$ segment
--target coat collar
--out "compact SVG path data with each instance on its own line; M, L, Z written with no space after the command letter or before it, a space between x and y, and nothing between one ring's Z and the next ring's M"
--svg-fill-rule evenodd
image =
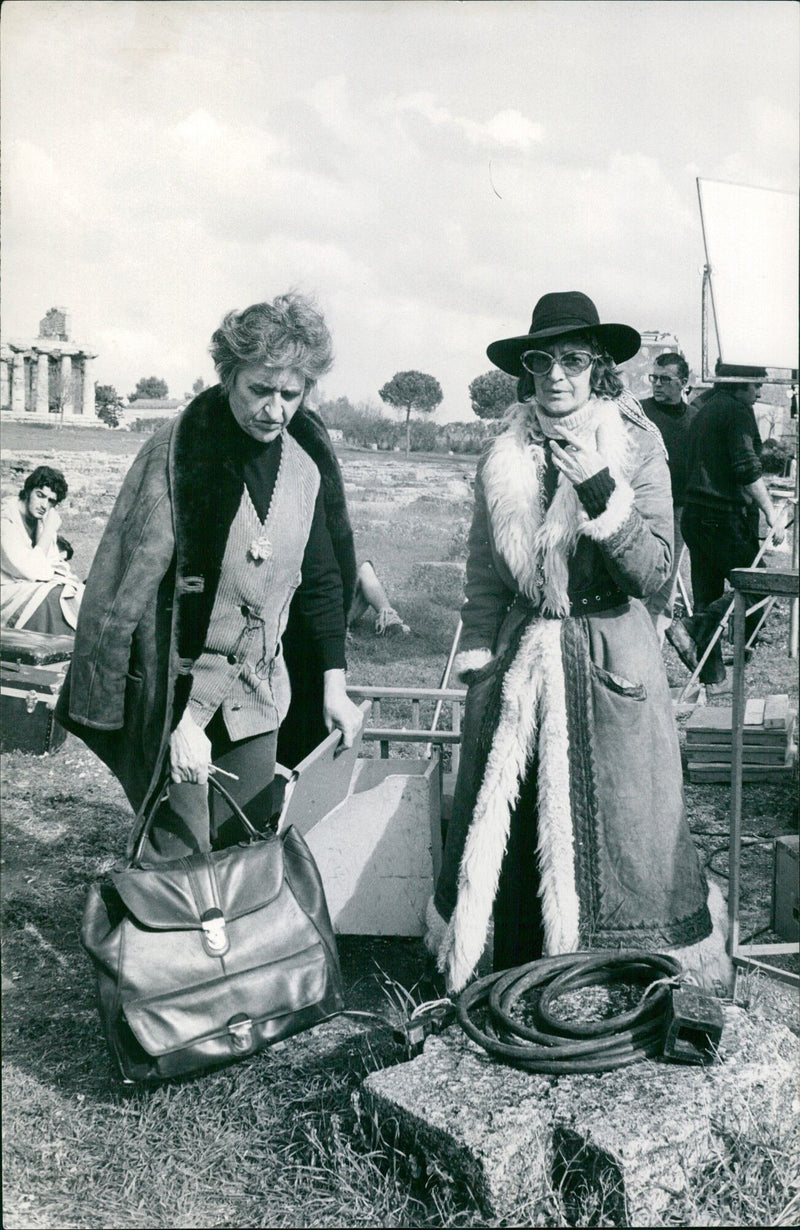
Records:
M170 476L176 551L176 582L180 605L178 647L181 658L194 659L202 652L230 529L241 499L244 461L252 445L231 414L227 395L220 384L200 392L178 419L173 434L170 455ZM342 475L323 421L312 411L305 409L294 414L287 431L319 469L325 505L326 520L342 575L345 609L349 607L355 585L356 570L352 531L348 517Z
M557 616L569 615L568 564L578 539L590 521L572 484L559 474L554 495L548 504L544 483L547 460L545 438L534 411L530 404L514 404L506 414L507 429L492 444L481 472L495 547L522 593L540 606L545 614ZM593 398L593 412L581 419L579 434L594 433L601 424L605 425L606 459L611 473L617 483L625 482L631 470L631 443L619 401Z

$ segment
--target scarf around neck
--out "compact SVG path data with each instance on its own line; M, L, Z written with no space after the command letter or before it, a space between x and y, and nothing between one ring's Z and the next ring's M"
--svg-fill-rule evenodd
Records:
M596 446L598 429L603 427L603 457L617 485L627 481L631 463L631 448L618 401L593 397L580 409L558 419L547 416L535 402L512 405L506 415L507 429L495 440L486 459L482 477L495 546L522 592L548 616L564 617L569 614L568 581L569 560L589 521L573 484L560 472L552 499L547 504L544 479L547 462L547 439L558 439L563 428Z

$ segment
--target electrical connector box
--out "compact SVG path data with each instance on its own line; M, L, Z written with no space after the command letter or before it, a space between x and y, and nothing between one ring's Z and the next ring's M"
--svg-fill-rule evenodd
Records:
M427 1007L403 1021L394 1031L395 1040L406 1047L410 1058L419 1055L422 1051L425 1039L433 1033L439 1033L455 1019L455 1007L450 1003L440 1002Z
M721 1006L715 997L707 994L694 987L683 987L673 990L666 1018L663 1051L664 1057L683 1063L706 1065L715 1061L723 1030L724 1022Z

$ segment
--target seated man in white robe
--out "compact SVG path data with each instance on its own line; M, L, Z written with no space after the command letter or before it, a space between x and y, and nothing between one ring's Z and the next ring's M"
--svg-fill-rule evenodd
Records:
M26 479L18 496L4 500L0 509L0 626L56 634L73 634L84 587L59 548L58 535L62 519L56 507L65 499L68 488L62 472L47 466L38 466Z

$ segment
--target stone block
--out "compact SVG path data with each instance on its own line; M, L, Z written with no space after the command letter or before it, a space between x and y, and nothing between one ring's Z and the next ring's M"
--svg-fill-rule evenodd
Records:
M419 562L412 567L411 584L415 591L426 593L438 603L449 606L460 606L464 596L465 565L461 561L446 561L442 562Z
M439 1168L470 1187L484 1214L520 1224L526 1202L537 1201L551 1188L559 1188L567 1210L589 1196L604 1210L605 1224L657 1226L671 1196L685 1189L688 1171L716 1155L722 1146L720 1133L732 1132L758 1141L797 1131L800 1120L797 1093L797 1041L786 1026L748 1015L744 1009L727 1006L719 1063L703 1068L649 1060L597 1076L583 1075L556 1078L525 1073L496 1062L454 1027L426 1042L423 1054L411 1062L371 1074L362 1085L362 1105L384 1137L431 1156Z
M513 1224L527 1224L523 1215L526 1202L544 1190L548 1180L552 1118L549 1101L552 1080L495 1063L455 1026L426 1041L423 1054L412 1061L371 1073L362 1084L360 1103L368 1122L389 1145L420 1155L460 1185L466 1186L486 1216L499 1215Z
M389 760L367 759L357 760L350 795L313 827L305 836L319 867L334 928L338 933L404 936L423 935L425 911L441 861L441 811L438 760L393 758Z

